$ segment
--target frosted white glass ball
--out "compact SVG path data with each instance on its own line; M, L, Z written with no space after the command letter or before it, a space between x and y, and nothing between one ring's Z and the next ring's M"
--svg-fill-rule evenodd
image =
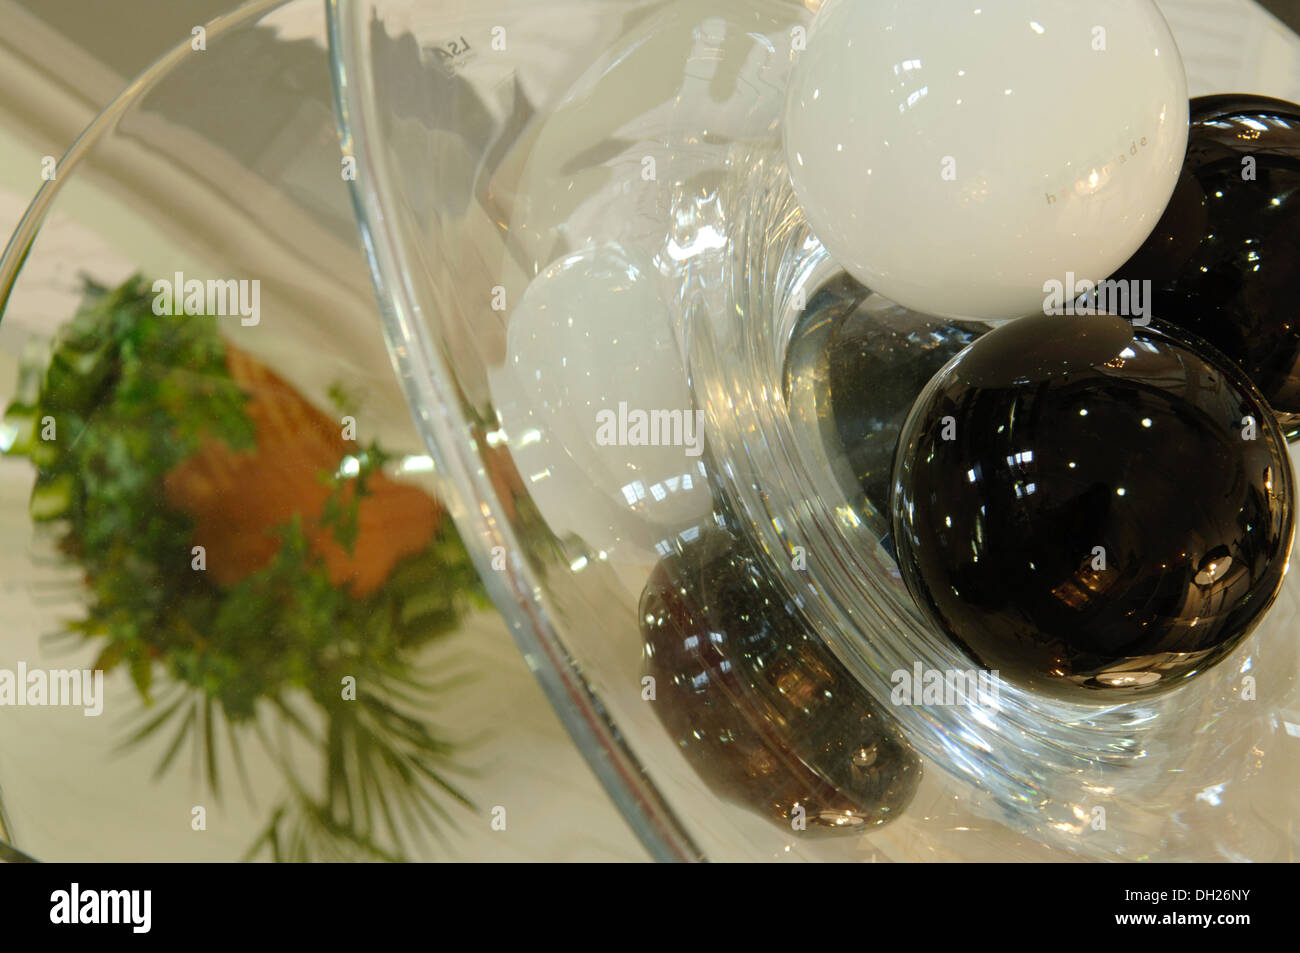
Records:
M1010 318L1043 310L1046 281L1105 279L1147 239L1172 195L1186 151L1189 110L1186 77L1178 49L1163 16L1151 0L827 0L815 16L792 73L784 120L785 153L798 199L814 232L837 261L869 288L913 310L950 317Z
M509 315L506 363L489 374L492 397L512 456L527 489L553 532L577 534L594 550L647 555L676 532L695 525L713 509L703 463L703 416L696 413L674 330L673 313L660 288L657 273L640 256L616 243L605 243L568 255L542 271L530 284Z

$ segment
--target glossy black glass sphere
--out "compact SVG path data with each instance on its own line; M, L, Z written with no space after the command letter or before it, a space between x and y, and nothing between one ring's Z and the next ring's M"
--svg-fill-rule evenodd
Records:
M1259 96L1235 94L1195 98L1191 104L1189 143L1184 167L1172 199L1150 238L1114 277L1152 281L1153 315L1195 332L1229 357L1250 377L1288 430L1300 423L1300 106Z
M804 630L793 607L780 598L755 561L743 553L739 539L722 530L711 530L657 566L639 604L646 674L655 677L656 696L651 705L693 767L716 794L754 810L786 829L805 835L858 831L884 823L901 813L915 793L921 771L919 759L898 733L897 727L825 648Z
M1221 661L1251 630L1274 599L1283 578L1292 538L1292 474L1281 431L1251 384L1219 354L1160 321L1139 329L1117 316L1039 316L1016 320L979 339L930 383L906 422L895 468L892 507L900 570L915 599L978 664L1023 687L1076 700L1112 701L1166 689Z

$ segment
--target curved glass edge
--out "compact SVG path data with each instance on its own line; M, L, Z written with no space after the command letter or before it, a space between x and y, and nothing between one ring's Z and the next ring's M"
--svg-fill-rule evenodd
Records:
M0 862L25 862L33 860L12 846L13 837L11 824L5 810L2 790L0 790Z
M0 256L0 318L1 322L22 265L59 190L67 180L67 176L132 107L190 54L192 37L186 37L128 84L86 127L55 165L56 173L43 183L28 206ZM218 37L287 4L293 0L248 0L243 5L208 22L203 26L209 40Z
M586 682L552 626L537 595L541 585L521 558L508 559L505 571L492 571L490 554L497 545L513 555L522 552L484 469L476 463L477 446L463 443L470 426L457 397L446 362L426 331L403 252L383 209L393 192L365 119L374 100L365 68L350 77L347 65L367 63L368 45L343 20L354 8L353 0L327 0L327 19L336 117L342 151L355 159L358 174L349 181L349 189L395 369L412 410L413 420L438 470L470 500L482 501L482 507L452 507L452 516L492 600L561 721L620 812L654 859L661 861L702 861L705 857L660 794ZM368 191L357 184L364 180L374 184ZM390 284L387 276L401 276Z

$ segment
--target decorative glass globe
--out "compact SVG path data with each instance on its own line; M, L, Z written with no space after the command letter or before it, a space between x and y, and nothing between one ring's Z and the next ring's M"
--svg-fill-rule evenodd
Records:
M858 2L827 0L818 11L792 73L783 129L786 157L803 211L836 260L870 288L902 304L933 314L994 319L1034 313L1042 308L1044 282L1070 274L1096 282L1106 278L1146 239L1167 203L1180 173L1187 142L1187 86L1182 60L1165 21L1153 0L1101 0L1085 4L1062 0L1040 0L1027 4L974 4L961 0Z

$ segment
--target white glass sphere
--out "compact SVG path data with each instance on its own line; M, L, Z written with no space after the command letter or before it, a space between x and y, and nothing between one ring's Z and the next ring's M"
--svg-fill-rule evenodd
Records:
M1179 52L1161 12L1148 0L827 0L814 19L793 71L784 120L785 150L795 190L816 235L840 264L871 289L913 310L950 317L1009 318L1043 310L1047 281L1104 280L1148 238L1171 196L1183 163L1188 133L1188 87Z
M568 255L539 273L509 315L506 363L489 374L492 396L512 457L532 498L553 530L579 536L592 550L644 558L679 530L694 526L713 509L703 463L703 416L694 406L674 332L673 314L659 287L657 272L635 254L617 243L605 243Z

